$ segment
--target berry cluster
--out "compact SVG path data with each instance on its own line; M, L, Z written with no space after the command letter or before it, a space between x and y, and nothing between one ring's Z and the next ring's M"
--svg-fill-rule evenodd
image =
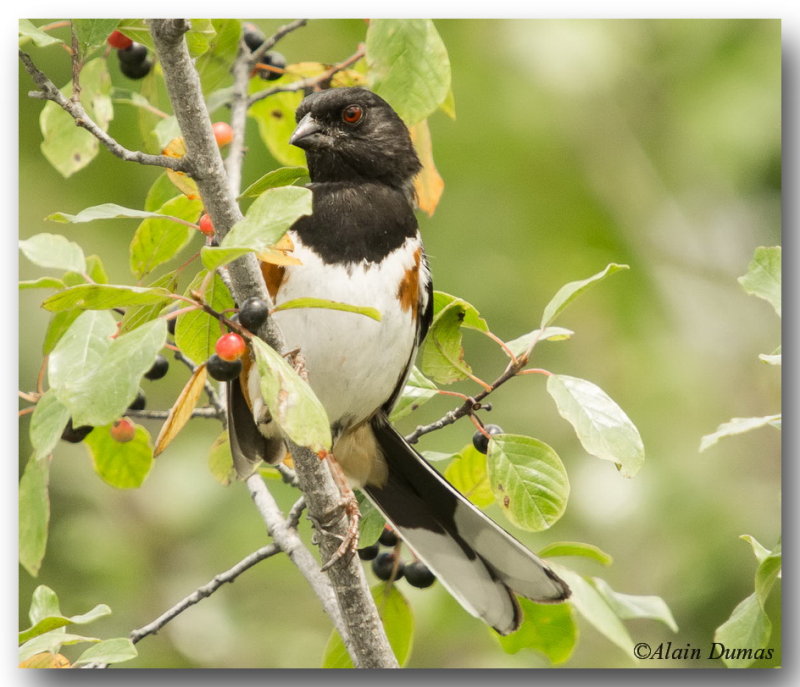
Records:
M475 449L482 454L486 454L488 450L489 435L496 435L504 433L502 428L497 425L489 424L483 427L486 434L480 431L476 431L472 438L472 442Z
M207 371L212 378L218 381L230 381L238 377L242 369L242 359L247 350L247 345L243 338L237 333L228 333L218 339L215 346L215 353L207 360ZM265 322L268 315L268 304L260 298L253 297L246 300L240 308L237 317L240 324L250 331L255 332Z
M425 564L418 560L404 562L400 557L400 541L393 529L386 525L376 544L358 549L359 559L366 561L372 561L371 566L374 574L380 579L386 581L394 581L404 578L412 587L423 588L430 587L436 579L434 574ZM380 546L391 547L391 551L380 552Z
M136 43L131 39L120 32L116 30L108 36L107 41L112 48L116 49L122 74L127 77L134 80L143 78L149 74L153 66L153 61L149 56L149 52L146 46Z
M286 67L286 60L284 56L278 52L274 51L267 51L261 59L258 65L257 71L261 78L269 81L278 79L282 76ZM255 52L265 41L265 35L254 25L248 23L244 25L243 40L251 52Z

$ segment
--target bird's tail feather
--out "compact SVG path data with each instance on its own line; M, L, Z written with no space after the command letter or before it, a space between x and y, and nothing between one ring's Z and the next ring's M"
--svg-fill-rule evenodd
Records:
M455 489L413 449L382 415L373 420L373 430L388 467L388 479L382 486L365 486L367 495L421 560L431 569L450 592L471 614L481 618L501 634L507 634L518 628L521 617L515 593L538 602L559 602L569 597L569 588L544 562L480 511Z

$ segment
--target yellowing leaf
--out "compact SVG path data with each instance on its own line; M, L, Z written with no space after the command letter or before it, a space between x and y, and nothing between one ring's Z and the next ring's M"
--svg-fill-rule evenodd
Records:
M195 370L170 410L167 418L158 435L154 450L154 458L163 452L189 420L203 391L205 382L207 378L206 363L201 363Z
M422 165L422 170L414 180L414 185L419 208L431 217L438 204L444 189L444 182L437 169L433 158L432 143L427 120L423 120L410 128L411 137Z
M40 669L65 668L69 668L71 664L67 658L61 654L54 654L48 651L37 653L19 664L19 668L36 668Z
M200 198L199 190L194 180L184 173L169 169L167 169L166 173L171 182L186 196L190 199L195 200ZM163 150L162 153L166 156L177 158L181 158L185 156L186 152L185 143L183 137L178 137L171 140Z

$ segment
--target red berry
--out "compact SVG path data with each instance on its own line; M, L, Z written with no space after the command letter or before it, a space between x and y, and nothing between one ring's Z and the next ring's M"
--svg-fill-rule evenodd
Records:
M199 229L200 232L207 236L214 236L215 232L214 226L210 217L207 213L202 215L198 223Z
M134 41L120 32L115 30L108 36L107 41L110 46L119 50L125 49L131 46Z
M136 431L134 423L127 418L121 418L112 425L110 432L113 439L121 443L125 443L131 441L135 436Z
M230 143L233 139L233 130L229 123L223 122L217 122L212 125L212 128L216 142L219 147L222 147Z
M230 362L240 359L245 353L247 349L245 341L239 334L234 333L230 333L220 337L217 342L215 348L216 354L223 360Z

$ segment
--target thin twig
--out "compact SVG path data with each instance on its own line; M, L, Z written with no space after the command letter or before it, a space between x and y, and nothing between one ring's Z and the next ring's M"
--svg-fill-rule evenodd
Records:
M163 167L177 171L190 172L190 167L185 158L176 158L160 155L153 155L138 151L132 151L124 147L102 129L99 125L94 122L80 103L66 98L47 76L37 68L28 54L20 50L19 56L26 70L31 76L40 90L28 93L31 97L44 99L54 102L72 116L77 126L84 128L94 136L114 155L126 161L137 162L141 164Z
M424 435L441 429L455 422L462 417L471 415L482 407L481 402L491 393L510 379L520 374L528 373L522 370L528 361L528 355L516 357L514 362L510 362L503 373L490 385L475 396L467 398L460 406L450 411L437 420L427 425L419 426L410 434L404 437L410 444L414 444ZM550 374L545 370L536 369L536 372L542 374Z
M249 99L249 106L274 94L284 92L293 92L309 88L312 89L322 86L331 80L336 73L345 69L364 57L365 53L365 45L360 45L357 51L352 55L342 62L331 67L321 74L296 81L290 84L278 86L255 93Z
M261 61L264 55L280 40L288 34L306 25L308 21L307 19L298 19L278 28L274 34L266 39L257 49L250 54L249 61L251 65Z
M170 411L164 410L132 410L128 409L125 413L128 417L151 420L165 420L170 416ZM191 418L220 419L223 414L220 410L212 406L196 408L191 413Z
M187 609L208 597L224 584L232 582L244 572L259 562L281 552L281 548L274 543L271 543L250 554L228 570L215 576L207 583L196 589L190 594L153 621L142 627L131 632L129 637L133 643L137 643L146 636L157 633L169 622Z

